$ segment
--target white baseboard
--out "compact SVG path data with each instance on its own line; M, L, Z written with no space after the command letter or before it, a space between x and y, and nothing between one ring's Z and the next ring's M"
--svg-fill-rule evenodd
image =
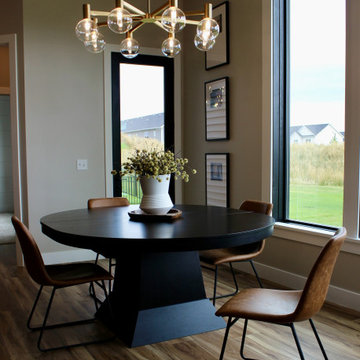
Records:
M79 250L74 250L54 252L44 253L42 254L44 263L48 265L53 264L70 263L74 262L91 261L95 261L96 253L91 250L81 249L77 249ZM99 258L103 258L102 256Z
M302 289L304 286L306 281L306 277L302 276L273 267L256 262L254 264L260 277L286 287L293 289ZM332 285L330 285L326 300L329 303L350 309L360 312L360 293L358 293ZM253 275L253 272L249 263L245 262L241 263L233 263L234 268Z

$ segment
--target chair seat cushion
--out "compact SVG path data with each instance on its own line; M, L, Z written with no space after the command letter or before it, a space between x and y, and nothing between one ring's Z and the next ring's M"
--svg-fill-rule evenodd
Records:
M216 313L217 316L228 316L238 318L245 318L253 320L265 321L279 323L286 323L293 322L295 317L295 311L302 293L302 291L292 290L279 290L256 288L251 289L245 289L241 291L222 306Z
M67 286L74 285L91 282L91 281L112 280L113 278L111 274L100 266L96 265L92 263L76 263L72 264L46 265L45 267L48 274L52 281L54 282L53 285L60 286Z
M200 259L208 264L217 265L229 262L240 261L244 261L252 259L258 255L258 252L261 247L262 242L236 247L219 249L199 251Z

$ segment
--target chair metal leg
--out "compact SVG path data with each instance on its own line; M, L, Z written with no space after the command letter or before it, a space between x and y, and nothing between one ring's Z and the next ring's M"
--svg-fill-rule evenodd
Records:
M263 288L263 286L259 276L254 265L252 260L249 260L250 263L254 272L258 282L261 288Z
M301 360L305 360L305 358L297 335L294 324L293 323L289 324L289 325L292 331L293 336L297 347Z
M215 269L214 281L213 296L213 306L215 306L216 299L216 295L217 281L218 270L218 266L216 264Z
M110 318L113 318L113 313L111 304L109 298L108 299L108 295L105 285L105 283L106 282L102 281L104 293L105 299L105 301L108 305L109 310ZM109 289L109 293L110 295L110 291Z
M37 329L33 327L32 328L31 323L32 317L34 313L36 307L42 291L43 287L43 285L41 285L35 300L31 311L27 321L27 325L28 329L33 330Z
M242 359L249 360L253 360L253 359L245 357L244 352L246 336L248 321L248 319L245 319L244 324L244 326L243 331L241 344L240 349L240 355Z
M109 258L109 273L112 274L112 268L115 264L112 263L112 258ZM109 280L109 294L112 290L112 280Z
M235 292L231 294L228 295L230 296L235 295L239 290L239 289L236 278L234 270L231 261L229 264L233 279L235 287Z
M51 325L46 325L55 294L55 292L58 288L53 286L53 288L46 311L43 321L42 325L37 327L31 327L30 324L43 287L41 286L38 293L36 298L32 309L29 316L27 324L29 329L34 330L40 330L39 339L38 337L37 346L40 351L45 352L52 350L66 349L78 346L82 346L114 340L116 338L113 336L108 338L92 341L77 343L69 345L60 346L48 348L43 348L41 345L42 338L45 331L46 330L76 325L87 324L94 322L95 318L88 319L77 321L72 322L62 323ZM105 293L106 300L108 299L104 281L102 281L103 288ZM110 311L111 311L110 303L108 300Z
M92 281L89 286L89 292L90 296L94 297L95 295L94 284ZM96 256L94 263L96 266L98 263L99 257L99 253L97 253Z
M56 287L53 287L48 306L46 310L46 311L41 329L40 330L39 338L38 339L37 346L40 351L46 351L48 350L41 347L41 342L44 331L46 327L46 324L47 320L50 310L52 304L56 289Z
M230 328L232 324L231 323L232 318L230 317L229 317L226 328L224 337L221 351L220 355L219 360L222 360L224 355L225 350L228 336Z
M326 353L319 336L315 326L312 320L313 319L309 319L309 321L318 343L320 347L320 348L325 360L328 360L327 354Z
M89 286L89 292L90 296L94 298L97 302L97 303L101 304L103 302L98 298L96 297L94 283L100 287L103 287L103 284L100 282L94 281L96 282L91 282ZM109 261L108 270L111 275L111 268L116 265L112 263L112 259L110 258L109 257ZM109 288L109 292L111 292L112 286L112 280L109 280L109 285L108 283ZM99 253L97 253L96 258L94 264L97 265L98 263L99 257Z
M206 267L206 268L214 271L215 273L214 280L214 284L213 297L209 299L212 300L213 300L213 305L215 306L216 299L218 299L232 296L237 294L239 290L238 283L237 285L236 276L233 267L231 263L229 263L230 268L232 275L235 287L235 291L234 292L223 295L216 296L217 282L218 270L218 266L215 267L215 269L209 268Z

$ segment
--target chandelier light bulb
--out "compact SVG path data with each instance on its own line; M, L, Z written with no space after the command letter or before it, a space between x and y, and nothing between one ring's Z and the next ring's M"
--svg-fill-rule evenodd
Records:
M181 50L181 44L179 40L177 39L172 35L170 35L167 39L163 41L161 51L162 49L162 53L166 56L172 58L179 54Z
M108 26L113 32L122 34L127 32L131 29L132 25L132 19L130 14L127 10L120 7L113 9L108 16L107 20Z
M162 25L165 30L170 33L175 33L180 31L185 27L186 21L186 17L183 11L175 6L171 6L163 12L161 20Z
M195 35L194 42L196 48L201 51L208 51L213 48L213 47L215 44L215 39L208 40L204 40L200 37L197 35Z
M202 51L207 51L213 48L216 38L219 34L220 28L217 22L213 18L212 13L212 3L204 2L204 11L190 11L185 13L178 7L178 0L168 0L156 10L151 11L151 0L147 0L147 10L144 11L129 3L122 0L115 0L115 6L110 12L101 10L93 10L89 3L83 5L83 15L81 20L76 24L75 29L76 35L84 44L87 50L93 53L98 53L103 51L105 47L105 43L103 35L98 32L98 28L108 25L109 29L118 34L126 34L126 38L120 43L120 51L123 56L129 59L136 57L139 53L140 46L138 41L133 38L133 33L146 24L152 24L160 27L168 32L168 38L162 42L161 50L164 55L168 57L173 58L181 52L181 44L179 40L175 38L175 34L183 29L186 24L194 25L197 27L194 42L196 48ZM199 16L203 16L202 21L194 20L187 20L186 15L190 18Z
M95 23L96 22L89 18L84 18L78 22L75 28L75 32L78 39L84 42L85 41L89 41L90 39L90 35L92 31L96 26Z
M132 38L132 36L128 36L121 42L120 47L120 51L123 56L129 59L136 57L138 55L139 51L140 48L139 43L136 39Z
M219 26L215 20L210 18L203 18L197 26L197 35L205 42L210 40L214 40L219 34L220 31Z
M89 40L84 42L85 48L90 52L95 53L99 53L103 51L105 47L105 43L103 35L99 33L97 29L95 29L91 32Z

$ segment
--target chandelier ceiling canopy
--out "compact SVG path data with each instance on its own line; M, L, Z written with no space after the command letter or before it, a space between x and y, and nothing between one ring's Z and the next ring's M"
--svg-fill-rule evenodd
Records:
M194 43L197 48L202 51L207 51L213 48L215 40L219 33L219 26L216 21L212 18L212 4L206 3L203 11L195 11L183 12L178 6L178 0L170 0L157 9L151 11L151 0L147 0L147 8L146 12L141 10L127 2L120 0L115 0L115 8L110 11L103 11L91 10L90 4L83 4L83 19L78 22L75 28L76 35L84 44L87 50L93 53L99 53L103 51L106 43L103 36L98 29L104 26L108 26L110 30L118 34L125 34L125 39L123 39L120 45L120 52L127 58L132 58L138 55L140 47L139 42L134 38L133 33L145 24L153 24L168 32L168 38L163 41L161 49L163 54L168 57L173 57L180 53L181 49L181 43L174 35L182 30L187 24L196 26L196 31L194 39ZM202 17L202 20L189 20L193 17Z

